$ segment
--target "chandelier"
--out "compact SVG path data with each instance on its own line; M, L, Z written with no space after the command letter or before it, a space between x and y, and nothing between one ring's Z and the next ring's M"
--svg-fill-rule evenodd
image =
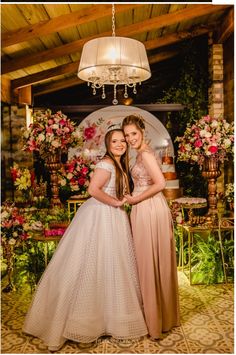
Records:
M133 39L122 37L116 37L115 30L115 7L112 3L112 37L102 37L88 41L83 48L77 75L81 79L87 82L92 89L93 95L95 95L97 89L102 89L102 99L106 99L105 85L113 85L113 99L112 103L115 105L118 104L117 95L117 86L124 85L124 98L128 98L128 87L133 89L133 93L137 94L137 84L141 84L141 82L147 80L151 75L150 69L145 47L141 42Z

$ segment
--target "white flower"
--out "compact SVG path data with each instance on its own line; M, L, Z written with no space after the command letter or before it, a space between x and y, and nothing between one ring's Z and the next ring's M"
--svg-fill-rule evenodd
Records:
M72 173L68 173L67 176L68 179L71 180L73 176L73 174Z
M219 124L217 120L213 120L211 124L212 128L217 128Z
M14 233L13 231L13 235L12 233L13 237L17 237L18 235L19 234L15 231Z
M61 179L60 182L61 187L62 186L66 186L66 180L65 179Z
M206 138L209 138L213 135L211 133L207 131L205 135Z
M55 147L56 148L57 148L61 145L60 144L57 140L53 140L51 143L51 145Z
M16 241L14 238L10 238L9 241L10 246L11 245L15 245Z
M41 142L45 140L45 136L42 132L40 135L39 133L38 140Z
M77 191L78 189L78 185L70 185L71 187L72 192L73 191Z
M230 147L232 143L230 139L227 138L223 140L223 143L225 147L226 148Z
M1 214L1 220L7 219L10 215L9 214L7 211L3 211Z
M227 129L231 126L230 125L228 122L224 121L224 126L225 130L229 130Z
M200 136L203 137L205 137L206 133L206 131L205 130L201 130L200 132Z
M199 157L200 156L194 155L192 155L192 160L194 161L198 161Z
M50 127L54 129L58 129L59 127L59 125L58 124L54 124Z

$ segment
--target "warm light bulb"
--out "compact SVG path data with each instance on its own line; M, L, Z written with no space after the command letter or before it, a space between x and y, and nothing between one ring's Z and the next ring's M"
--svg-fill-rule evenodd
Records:
M117 52L115 47L111 47L108 49L107 56L108 58L114 61L116 61L118 57Z

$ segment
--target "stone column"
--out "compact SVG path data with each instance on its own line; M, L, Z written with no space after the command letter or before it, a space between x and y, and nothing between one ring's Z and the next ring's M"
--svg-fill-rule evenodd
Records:
M216 118L220 117L224 117L224 97L223 76L224 72L223 63L223 44L214 44L213 41L212 33L210 33L208 38L209 52L208 66L209 68L209 79L210 85L208 91L208 109L209 115ZM217 181L217 192L224 192L224 167L225 166L221 165L221 174Z

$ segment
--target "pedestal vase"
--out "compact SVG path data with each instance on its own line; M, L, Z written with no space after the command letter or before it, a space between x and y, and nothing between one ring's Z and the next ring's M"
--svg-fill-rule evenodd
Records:
M211 156L209 157L205 157L204 164L203 162L203 167L202 176L208 180L208 208L209 206L208 214L217 214L217 199L216 195L217 191L217 187L216 183L217 179L221 174L221 173L219 169L219 162L217 158L218 157Z
M3 254L4 258L6 259L7 267L7 272L8 284L4 287L2 291L6 293L10 292L11 291L15 291L15 288L13 280L14 264L14 252L15 246L10 244L7 242L2 242Z
M50 173L50 177L51 191L52 194L50 202L50 206L51 208L58 207L62 207L61 200L60 202L59 195L58 176L58 172L61 167L60 156L60 152L59 150L54 153L51 154L46 157L46 165Z

